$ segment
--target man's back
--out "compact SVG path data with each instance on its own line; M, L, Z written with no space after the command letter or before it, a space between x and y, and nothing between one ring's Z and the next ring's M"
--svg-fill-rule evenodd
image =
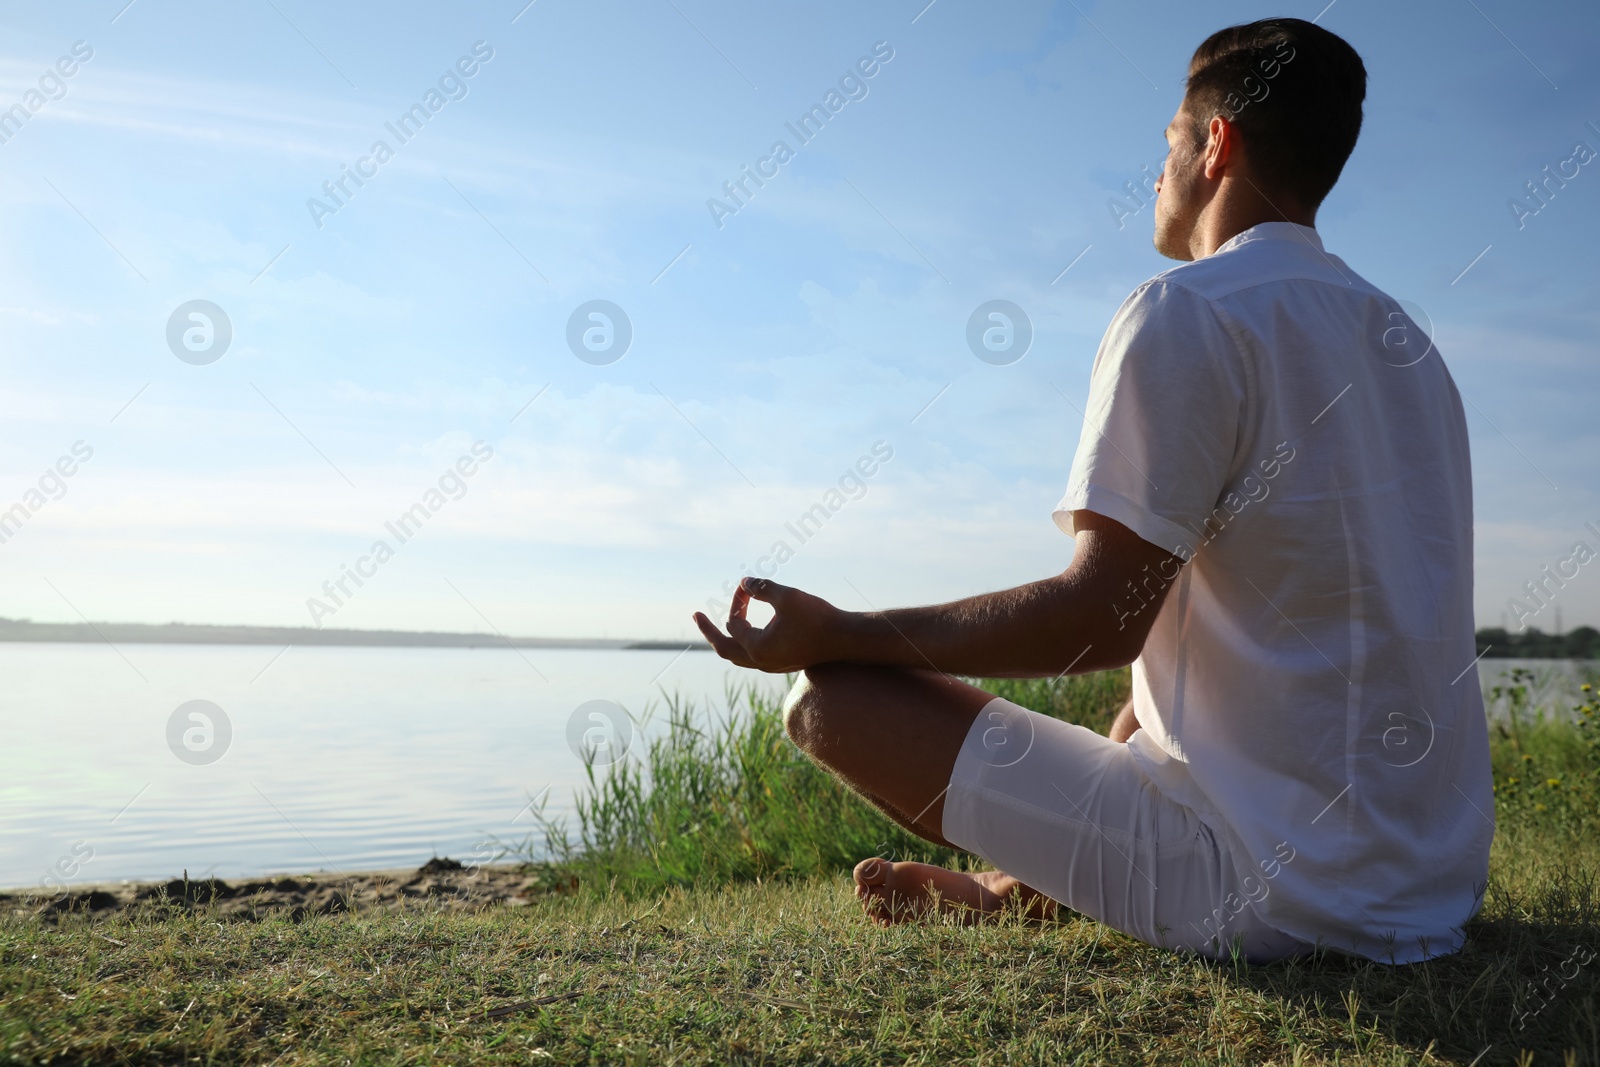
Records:
M1108 331L1096 366L1086 426L1058 522L1080 507L1113 517L1191 564L1135 590L1113 610L1122 624L1165 578L1173 580L1134 671L1135 709L1143 730L1130 741L1135 756L1164 792L1194 809L1230 842L1238 872L1260 886L1256 910L1274 928L1339 949L1402 962L1454 949L1482 893L1493 826L1486 730L1473 660L1471 487L1467 438L1459 397L1437 351L1397 304L1323 250L1314 230L1286 222L1253 226L1207 257L1161 274L1130 297Z

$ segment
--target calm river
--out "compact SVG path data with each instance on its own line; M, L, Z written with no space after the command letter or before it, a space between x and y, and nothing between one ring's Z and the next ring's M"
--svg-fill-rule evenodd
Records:
M570 739L618 740L600 700L640 713L669 691L721 713L726 687L754 682L778 691L782 680L732 668L708 652L389 648L277 648L252 646L98 645L6 643L0 651L0 887L37 886L56 868L69 883L214 875L224 878L306 870L354 870L416 866L435 854L467 860L487 837L519 841L532 829L527 800L548 790L547 813L564 814L585 774ZM1548 706L1568 708L1579 680L1573 664L1484 660L1480 672L1485 689L1514 665L1532 666L1538 677L1536 692Z

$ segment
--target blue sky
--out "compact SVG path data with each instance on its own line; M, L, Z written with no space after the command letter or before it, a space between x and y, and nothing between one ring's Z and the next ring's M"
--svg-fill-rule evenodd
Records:
M1169 265L1150 248L1150 209L1114 211L1111 198L1161 159L1187 56L1215 28L1273 14L1316 17L1362 51L1371 79L1363 139L1318 221L1326 244L1361 274L1424 312L1468 403L1475 466L1479 625L1499 624L1508 598L1600 528L1595 234L1600 220L1600 161L1587 164L1520 225L1508 202L1582 143L1600 151L1600 9L1576 3L1513 5L1506 0L1179 5L1129 2L743 5L707 0L353 5L257 0L231 5L117 0L10 8L1 16L0 107L43 101L0 147L0 510L45 482L44 502L0 548L0 614L16 618L308 624L310 599L385 539L394 550L323 624L556 635L689 636L688 616L784 540L794 552L773 574L853 608L945 599L1059 572L1073 549L1048 516L1066 481L1096 342L1130 289ZM972 310L995 298L1022 306L1035 330L1027 355L1003 367L976 359L964 339ZM594 299L622 307L634 334L624 357L604 364L577 359L566 340L573 310ZM168 348L167 320L192 299L217 304L233 328L222 358L196 366ZM878 46L882 57L820 133L803 144L787 129ZM781 140L794 154L721 226L706 205ZM1567 626L1600 622L1600 562L1584 565L1555 599ZM444 479L442 505L404 545L385 530ZM306 203L358 164L372 176L318 220ZM845 479L839 507L803 545L786 528ZM442 106L403 144L385 128L433 88ZM45 474L81 440L93 454L59 482ZM447 472L481 440L494 454L457 480ZM93 52L68 78L48 75L79 41ZM394 158L363 163L381 138ZM1554 605L1530 621L1551 630Z

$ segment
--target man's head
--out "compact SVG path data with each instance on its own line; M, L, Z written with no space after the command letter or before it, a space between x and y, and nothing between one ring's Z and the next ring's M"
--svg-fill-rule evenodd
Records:
M1162 254L1181 259L1195 258L1195 232L1205 213L1221 209L1215 202L1229 180L1235 184L1230 210L1252 204L1268 217L1308 223L1337 179L1360 134L1367 73L1359 55L1340 37L1298 18L1274 18L1223 29L1202 42L1190 61L1184 100L1166 133L1169 149L1157 200L1155 244Z

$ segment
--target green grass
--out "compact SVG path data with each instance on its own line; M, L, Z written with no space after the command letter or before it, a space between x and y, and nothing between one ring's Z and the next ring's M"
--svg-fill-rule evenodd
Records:
M1534 680L1533 672L1521 668L1502 673L1502 683L1490 688L1490 709L1494 723L1492 731L1496 803L1499 817L1518 827L1552 831L1575 837L1592 836L1600 831L1600 721L1600 698L1596 698L1594 671L1589 672L1590 681L1582 686L1583 702L1569 712L1529 707L1529 686Z
M563 821L549 820L536 808L542 831L506 849L548 872L553 884L575 874L584 882L605 882L626 895L752 879L788 879L849 870L858 860L870 855L953 863L963 856L916 838L863 802L800 754L786 738L775 692L753 688L728 697L729 713L708 723L679 701L668 701L666 730L651 740L641 758L599 770L589 766L589 790L577 799L577 834ZM1127 671L1046 680L999 680L984 683L992 692L1026 706L1105 732L1130 691Z
M1600 948L1600 854L1592 792L1597 759L1589 728L1523 707L1493 737L1500 819L1485 906L1460 954L1396 968L1331 956L1259 968L1165 954L1074 916L1051 926L1010 919L978 928L937 925L879 929L863 921L844 872L870 850L926 851L799 757L783 738L774 705L757 694L743 715L699 726L687 707L668 708L668 727L622 775L595 774L570 837L549 826L555 857L541 868L555 886L579 877L576 892L552 892L528 906L457 915L428 908L226 922L215 908L156 903L122 915L0 918L0 1063L911 1063L1455 1063L1600 1063L1600 962L1578 962ZM1127 687L1124 674L1049 683L1001 683L991 687L1027 705L1103 728ZM1534 797L1529 782L1562 781Z

